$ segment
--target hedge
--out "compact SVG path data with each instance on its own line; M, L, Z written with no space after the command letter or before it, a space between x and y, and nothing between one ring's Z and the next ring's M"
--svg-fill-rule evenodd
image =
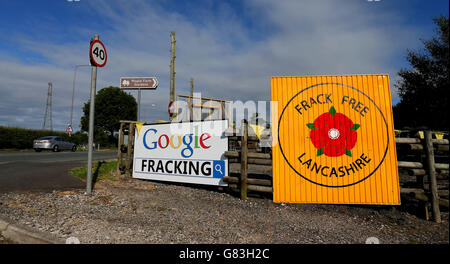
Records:
M77 144L82 144L87 142L87 135L78 132L72 135L72 138L69 138L68 134L64 132L59 131L41 130L28 129L16 127L8 127L0 126L0 149L28 149L33 148L33 141L39 138L47 136L61 136Z

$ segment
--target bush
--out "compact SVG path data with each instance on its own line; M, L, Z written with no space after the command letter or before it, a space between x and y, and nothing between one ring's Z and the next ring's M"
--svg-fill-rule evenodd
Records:
M60 136L78 145L87 145L88 141L88 134L79 131L69 136L68 133L60 131L42 130L28 129L16 127L8 127L0 126L0 149L29 149L33 148L33 141L39 138L47 136ZM94 142L97 146L99 143L102 148L106 147L111 148L115 148L117 145L117 135L110 137L104 133L98 134L100 135L95 135Z
M87 144L88 140L88 134L77 131L79 132L73 133L69 140L74 143L78 145L83 145ZM67 134L66 137L68 138Z
M80 132L74 133L71 138L67 133L61 131L39 130L29 129L14 127L8 127L0 126L0 149L6 149L10 148L17 149L29 149L33 148L33 141L39 138L47 136L61 136L70 141L76 144L87 144L87 135Z

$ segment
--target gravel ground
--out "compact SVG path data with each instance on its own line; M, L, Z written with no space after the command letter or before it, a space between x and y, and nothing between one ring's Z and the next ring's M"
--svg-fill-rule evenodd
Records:
M195 243L199 244L226 243L242 244L247 243L356 244L364 243L368 237L377 237L381 243L397 244L424 243L422 244L449 243L448 213L444 213L444 221L440 224L424 220L401 210L393 210L392 207L327 205L277 204L266 198L255 198L244 201L234 194L219 190L215 187L203 187L144 181L143 180L103 181L95 184L95 190L92 195L86 195L83 190L24 193L0 193L0 217L5 216L19 223L41 231L48 232L64 240L70 237L76 237L83 243L109 244L130 243Z

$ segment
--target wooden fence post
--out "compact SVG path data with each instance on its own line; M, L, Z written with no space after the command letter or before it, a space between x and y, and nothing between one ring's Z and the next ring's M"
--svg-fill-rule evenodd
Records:
M123 154L122 153L121 146L123 145L124 137L124 131L123 133L124 124L122 121L120 124L119 136L118 151L118 157L117 170L119 174L122 164L122 158Z
M427 168L430 181L431 201L432 208L434 221L438 223L441 223L441 218L439 204L439 197L437 187L436 173L435 166L434 154L432 138L432 134L430 130L426 130L425 133L425 141L424 145L426 157Z
M126 165L126 174L127 176L131 176L131 172L132 156L132 150L134 135L134 130L135 124L131 122L129 123L128 136L127 154Z
M247 179L248 163L247 165L248 159L247 161L248 153L248 124L246 120L244 120L246 119L242 120L242 126L241 133L242 131L241 140L241 185L240 183L241 199L243 200L247 200Z

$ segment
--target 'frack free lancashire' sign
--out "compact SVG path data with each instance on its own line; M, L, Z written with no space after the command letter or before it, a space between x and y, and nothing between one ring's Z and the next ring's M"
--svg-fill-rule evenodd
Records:
M271 91L272 101L278 101L278 112L274 111L272 118L274 123L273 130L274 137L273 160L274 202L366 204L400 204L398 176L389 82L388 75L355 75L348 76L271 77Z

